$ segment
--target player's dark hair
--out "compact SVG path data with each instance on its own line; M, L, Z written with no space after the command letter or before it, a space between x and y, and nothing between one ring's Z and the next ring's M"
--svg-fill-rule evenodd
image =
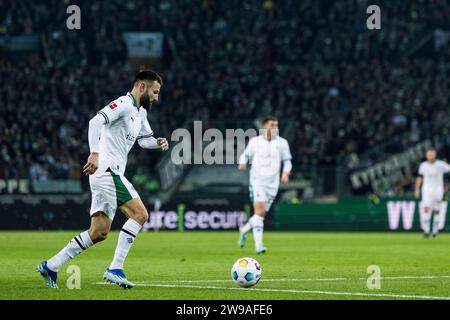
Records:
M278 118L274 116L265 116L267 117L263 118L262 123L264 126L267 122L272 121L278 121Z
M139 81L148 81L150 82L157 81L162 87L163 83L161 76L152 70L146 69L147 70L142 70L137 73L135 77L135 83Z
M432 147L428 147L426 150L426 152L431 151L435 151L436 152L437 151L436 148Z

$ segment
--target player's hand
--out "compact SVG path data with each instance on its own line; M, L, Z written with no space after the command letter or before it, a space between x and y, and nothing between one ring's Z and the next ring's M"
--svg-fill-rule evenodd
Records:
M246 165L244 164L239 164L238 169L241 171L245 171L246 169Z
M165 138L159 137L161 138L157 138L157 143L161 148L164 152L165 151L169 149L169 145L167 140Z
M98 167L98 155L100 155L96 152L92 152L89 156L87 162L84 166L83 168L83 172L86 176L95 173Z
M281 177L281 181L283 184L287 184L289 181L289 173L285 172L284 171Z
M418 190L416 190L414 196L415 194L415 196L418 200L420 197L420 191Z

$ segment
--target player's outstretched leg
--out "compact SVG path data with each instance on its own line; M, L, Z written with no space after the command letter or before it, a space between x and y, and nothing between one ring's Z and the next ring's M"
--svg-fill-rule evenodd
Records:
M120 207L121 211L129 218L120 232L118 241L113 260L111 264L104 274L104 278L107 282L114 283L124 288L133 288L134 284L127 279L123 269L124 261L134 242L137 235L148 218L148 213L140 198L134 198Z
M432 236L435 237L438 235L439 231L439 211L435 211L434 213L433 220L432 232Z
M45 282L49 288L58 288L57 283L57 274L61 267L68 261L88 248L93 245L93 243L89 235L88 231L84 231L72 239L61 251L51 258L45 261L43 261L35 268L41 275L44 278Z
M108 233L111 225L111 221L103 212L97 212L91 216L91 224L89 230L83 232L75 237L59 252L56 255L49 259L40 263L36 268L36 269L44 279L48 287L53 288L57 288L57 274L62 266L68 261L72 259L76 256L96 243L106 239Z
M238 246L242 248L244 247L247 239L247 233L252 229L251 222L251 218L250 218L245 225L239 228L239 233Z

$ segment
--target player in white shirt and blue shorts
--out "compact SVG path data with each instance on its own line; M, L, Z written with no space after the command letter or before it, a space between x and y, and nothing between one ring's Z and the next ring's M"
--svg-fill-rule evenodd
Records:
M73 238L61 251L51 258L42 262L37 266L37 270L43 277L48 287L57 288L57 273L65 263L98 242L105 240L110 230L117 208L121 210L128 218L119 234L119 238L112 262L103 275L104 279L108 282L114 283L124 288L131 288L135 285L127 279L123 270L124 261L137 235L148 218L148 213L137 192L124 175L126 167L128 153L136 141L143 148L168 150L168 141L164 138L154 138L153 133L147 118L147 113L153 102L157 102L162 83L162 79L158 74L150 70L142 70L136 75L133 90L113 101L103 108L90 120L88 136L90 152L87 162L83 169L83 174L88 175L92 194L92 200L90 212L91 220L90 228Z
M251 138L247 146L239 160L239 170L245 171L247 163L251 163L249 191L250 191L250 198L253 204L254 214L245 225L240 228L240 234L238 244L240 247L244 247L246 241L247 233L252 229L255 245L255 250L258 254L268 251L263 242L264 219L278 193L280 178L280 172L282 169L281 182L285 183L289 183L289 177L292 167L291 160L292 158L287 140L278 135L278 118L270 116L263 119L263 133L256 137Z
M422 195L422 204L424 207L424 218L422 222L424 234L426 238L430 236L431 212L432 210L434 214L433 219L432 233L433 237L437 236L439 229L439 217L441 204L444 194L444 174L450 172L450 165L443 161L436 159L436 149L431 148L426 151L426 160L420 164L416 181L415 190L415 196L419 199L421 191Z

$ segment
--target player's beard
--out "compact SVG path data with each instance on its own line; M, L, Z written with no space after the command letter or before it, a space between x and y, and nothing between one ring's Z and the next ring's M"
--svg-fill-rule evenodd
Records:
M145 110L149 111L151 109L152 103L150 100L150 98L147 92L145 92L141 97L140 101L141 105Z

